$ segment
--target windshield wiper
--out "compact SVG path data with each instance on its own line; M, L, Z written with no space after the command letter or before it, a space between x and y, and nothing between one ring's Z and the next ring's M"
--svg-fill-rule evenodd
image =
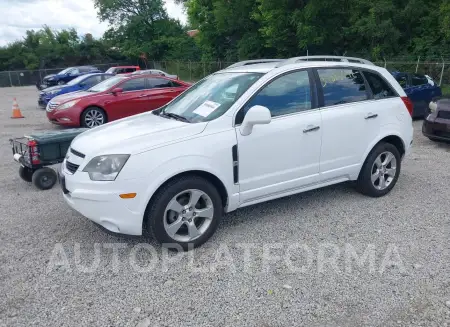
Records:
M181 121L189 123L191 123L190 120L183 116L174 113L168 112L170 113L161 111L160 116L164 116L175 119Z

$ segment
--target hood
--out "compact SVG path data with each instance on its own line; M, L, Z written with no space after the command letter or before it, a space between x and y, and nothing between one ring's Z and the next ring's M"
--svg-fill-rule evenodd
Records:
M71 147L76 150L84 154L89 158L106 154L135 154L143 152L164 144L185 139L202 132L208 123L186 123L172 119L160 117L150 112L141 114L132 116L97 127L87 131L77 136L72 142Z
M91 96L101 94L101 93L88 92L84 91L81 91L77 92L73 92L64 94L56 97L52 99L52 103L61 103L77 98L75 99Z
M43 79L44 81L47 80L52 77L56 76L58 74L50 74L45 76L44 77Z

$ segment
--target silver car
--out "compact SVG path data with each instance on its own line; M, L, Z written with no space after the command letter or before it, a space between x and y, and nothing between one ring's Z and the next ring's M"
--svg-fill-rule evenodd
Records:
M178 79L178 76L169 74L161 70L154 69L150 69L148 70L141 70L133 72L131 75L138 75L147 74L163 76L174 79Z

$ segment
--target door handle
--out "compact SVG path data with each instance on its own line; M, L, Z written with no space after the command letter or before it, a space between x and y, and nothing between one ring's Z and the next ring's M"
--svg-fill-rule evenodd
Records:
M365 117L365 119L373 119L379 116L377 115L379 114L368 113Z
M320 126L309 125L306 127L307 128L303 130L303 133L306 133L319 130L320 128Z
M138 97L140 98L148 96L145 94L143 94Z

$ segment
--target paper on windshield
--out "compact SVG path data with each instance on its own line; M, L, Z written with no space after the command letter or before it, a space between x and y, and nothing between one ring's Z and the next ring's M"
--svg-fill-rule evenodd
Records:
M206 101L196 109L192 112L203 117L207 117L208 116L217 109L220 105L221 104L211 101L208 100Z

